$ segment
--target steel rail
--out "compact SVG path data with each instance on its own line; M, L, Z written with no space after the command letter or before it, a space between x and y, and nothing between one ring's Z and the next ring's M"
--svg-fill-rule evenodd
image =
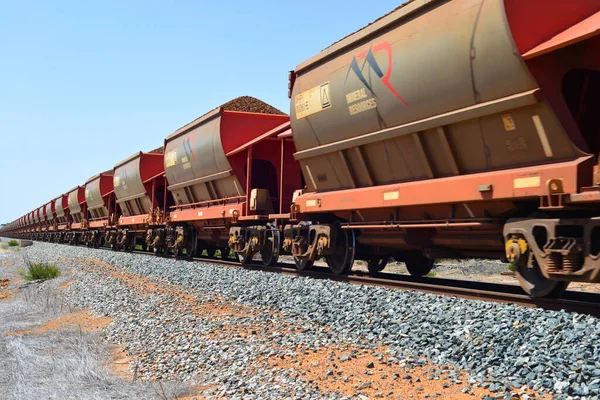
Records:
M572 291L565 291L561 298L531 298L517 285L427 277L415 277L393 273L378 273L376 277L372 277L361 271L353 271L351 275L342 276L331 273L327 267L316 266L307 271L298 271L292 264L280 263L272 267L265 266L257 260L243 266L239 261L205 257L198 257L190 258L181 256L176 259L197 262L202 262L249 270L256 270L293 276L317 279L325 279L333 281L382 287L448 296L470 300L488 301L507 304L513 304L526 307L577 313L593 316L600 318L600 293ZM171 258L173 256L158 254L148 251L135 250L128 253L157 256L165 258ZM116 251L106 247L100 247L101 250Z

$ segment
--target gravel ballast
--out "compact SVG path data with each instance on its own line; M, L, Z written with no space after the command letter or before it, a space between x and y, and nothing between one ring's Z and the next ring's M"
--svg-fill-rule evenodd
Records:
M315 352L332 345L374 351L385 346L388 354L381 354L380 361L385 365L416 366L432 363L431 378L438 378L443 372L438 366L449 364L470 374L463 380L458 371L447 373L450 385L461 385L466 392L481 386L499 398L507 398L522 389L551 394L556 398L597 398L600 393L600 320L588 316L499 304L457 299L433 295L239 269L148 256L41 243L36 243L26 252L33 261L63 260L70 265L76 265L76 260L95 259L114 267L148 278L142 297L136 284L126 284L116 277L107 279L98 269L79 272L77 281L68 289L68 299L77 306L87 308L100 315L111 315L114 319L106 334L110 341L124 343L128 351L148 357L140 363L140 374L148 378L170 379L175 374L186 377L202 374L202 381L214 383L214 395L248 398L282 398L294 391L294 397L323 398L323 390L291 372L287 376L269 369L268 363L257 370L252 361L296 356L300 348ZM192 301L200 305L217 302L216 306L263 308L275 311L250 314L245 322L256 327L256 339L236 342L233 338L227 349L210 344L210 339L217 332L226 332L240 322L240 315L221 318L216 322L189 307L182 307L182 296L153 290L150 282L167 282L176 286L174 290L194 297ZM356 386L356 396L371 384L364 380ZM341 394L333 392L326 397L341 398Z
M27 282L20 278L18 271L26 268L23 258L24 249L5 249L0 242L0 283L8 281L8 286L0 285L0 398L4 400L45 399L103 400L108 399L141 399L156 400L168 398L175 398L188 390L187 386L181 382L173 381L161 385L156 382L133 382L115 375L109 366L111 359L111 348L97 331L88 331L85 326L64 328L68 325L52 328L48 325L60 318L71 315L69 305L64 298L64 290L60 288L71 278L65 269L60 277L52 280Z

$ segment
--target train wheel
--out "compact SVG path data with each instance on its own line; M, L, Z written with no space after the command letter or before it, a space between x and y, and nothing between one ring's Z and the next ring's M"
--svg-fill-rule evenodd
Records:
M239 261L242 266L246 266L250 265L253 258L253 256L246 256L238 255L238 257Z
M207 251L207 256L212 258L214 257L216 252L216 248L214 247L209 247L205 250Z
M569 282L550 280L544 276L533 254L530 254L529 259L527 263L518 263L516 271L516 276L522 289L530 296L538 298L545 297L560 297L567 287Z
M421 277L426 275L430 272L433 267L435 260L427 258L422 255L418 254L409 255L405 260L406 267L410 275L416 277Z
M261 257L263 265L268 266L275 266L278 262L280 243L280 239L279 230L271 228L267 233L267 237L266 242L264 248L260 252Z
M307 259L302 259L295 257L294 257L296 269L299 271L306 271L311 270L314 264L314 261Z
M388 262L388 257L381 258L377 257L373 257L375 258L370 259L367 264L370 275L375 275L383 270L386 266Z
M188 260L192 260L194 257L195 251L193 247L193 244L188 244L186 247L186 257Z
M353 230L343 230L338 228L336 236L335 249L334 254L326 254L326 262L332 272L336 275L348 275L354 262L355 248L355 236Z
M219 249L220 253L220 258L223 260L229 260L230 258L230 254L231 250L229 247L225 247L221 249Z

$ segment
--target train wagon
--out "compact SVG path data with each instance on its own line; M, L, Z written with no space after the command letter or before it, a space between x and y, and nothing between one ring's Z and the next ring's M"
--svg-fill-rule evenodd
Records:
M85 195L85 188L82 186L77 186L67 192L67 201L69 213L69 218L67 222L67 231L65 239L68 243L73 245L81 243L82 234L85 227L86 212Z
M145 249L147 245L147 230L157 226L162 227L166 220L165 210L172 201L167 198L166 183L164 175L163 155L162 150L157 153L151 153L138 152L115 166L113 180L113 184L119 215L116 221L118 227L109 231L106 237L106 242L113 248L131 250L138 244ZM164 250L157 245L156 252Z
M306 222L288 225L284 234L300 268L323 255L334 273L347 274L355 259L367 260L371 271L381 270L390 256L405 262L412 275L426 275L437 257L496 257L515 263L520 284L532 296L544 296L564 290L568 281L600 281L600 221L598 210L600 191L594 170L600 148L598 109L600 98L600 1L573 2L536 0L446 0L412 1L302 63L290 74L291 122L293 137L306 182L306 191L294 201L295 219Z
M87 180L85 184L85 198L87 213L86 226L87 230L83 235L82 240L90 247L99 247L104 245L105 237L108 230L115 222L114 218L115 200L113 181L113 175L112 170L94 176Z
M40 222L39 207L32 212L33 216L33 220L32 231L34 232L34 236L38 237L37 236L37 234Z
M42 228L41 240L46 241L50 241L51 234L52 222L54 218L53 207L53 203L50 201L42 206L43 210L44 218L44 222Z
M38 237L42 236L46 221L45 209L45 205L41 206L37 209L38 219L38 227L37 229L38 233Z
M54 227L55 232L54 232L52 241L59 243L63 243L65 241L66 231L70 219L68 203L68 198L67 193L59 196L53 200L55 213L56 215Z
M300 188L301 177L299 168L293 164L285 165L287 159L293 161L293 143L277 135L289 129L289 117L258 99L243 97L228 102L177 130L165 139L165 170L174 204L170 210L169 246L178 255L185 249L188 256L199 254L204 250L212 257L218 248L225 259L229 254L229 245L238 254L249 261L255 253L261 252L263 260L267 264L276 262L280 242L278 231L268 224L269 215L289 208L294 189ZM286 181L281 173L286 169Z

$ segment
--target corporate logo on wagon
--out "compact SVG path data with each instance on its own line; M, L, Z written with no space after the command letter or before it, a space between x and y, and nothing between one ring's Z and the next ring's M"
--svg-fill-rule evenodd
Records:
M194 139L194 135L190 135L189 137L183 139L179 147L171 151L166 153L165 158L165 167L170 168L175 166L181 163L184 170L191 168L191 162L192 158L198 164L193 148ZM178 153L181 157L180 161L178 158Z
M191 168L191 160L193 159L197 165L197 161L198 162L195 155L192 144L194 141L194 136L193 134L183 140L183 147L185 154L182 158L183 169L187 169Z
M346 98L349 108L350 115L353 115L376 108L378 95L372 85L367 79L365 75L368 75L369 71L373 71L385 87L400 101L408 107L408 104L397 91L390 81L392 74L393 66L392 49L390 43L386 41L371 47L367 50L355 55L352 60L346 76L345 84L351 76L356 77L364 87L346 94ZM385 52L387 64L384 70L376 60L375 55L382 52Z

